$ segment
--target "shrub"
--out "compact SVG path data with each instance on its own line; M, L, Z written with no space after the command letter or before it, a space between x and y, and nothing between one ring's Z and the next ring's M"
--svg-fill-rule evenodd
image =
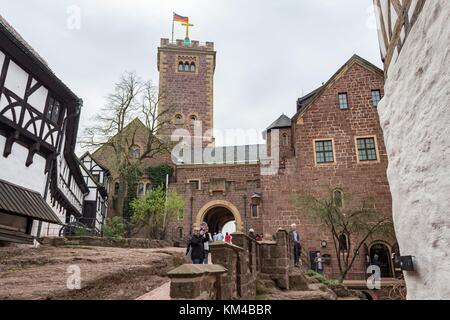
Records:
M107 220L106 224L103 227L103 236L106 237L114 239L123 239L124 237L125 232L126 228L125 224L122 218L118 217L114 217L114 218Z

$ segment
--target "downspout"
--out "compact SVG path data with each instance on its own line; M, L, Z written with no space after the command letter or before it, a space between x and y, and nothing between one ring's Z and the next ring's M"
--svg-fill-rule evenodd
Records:
M193 206L194 198L192 195L190 198L190 217L189 234L192 235L193 218Z

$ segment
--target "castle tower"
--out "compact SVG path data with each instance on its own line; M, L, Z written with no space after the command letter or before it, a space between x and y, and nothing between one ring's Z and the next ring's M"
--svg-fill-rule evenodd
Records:
M160 75L159 83L160 95L163 97L159 107L159 112L168 112L163 116L170 122L160 131L160 135L170 136L175 129L185 129L189 131L191 136L196 138L205 137L202 144L203 146L214 141L212 131L214 127L213 120L213 88L216 58L216 54L212 41L201 44L197 41L191 41L177 40L175 44L166 39L161 39L161 45L158 49L158 68ZM197 125L202 128L194 130Z

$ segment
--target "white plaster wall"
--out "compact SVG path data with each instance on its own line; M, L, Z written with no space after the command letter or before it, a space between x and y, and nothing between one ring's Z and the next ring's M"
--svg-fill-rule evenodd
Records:
M46 179L45 170L45 159L37 154L34 157L34 162L27 168L25 165L28 154L28 149L25 148L17 143L14 143L11 154L7 158L3 157L2 152L0 155L0 179L40 193L42 196L44 191ZM0 135L0 150L3 152L6 139L5 137Z
M25 95L26 86L27 84L29 75L13 61L10 62L5 82L5 87L7 88L16 94L22 99Z
M385 96L379 106L379 111L389 157L388 175L393 199L393 211L395 226L401 254L415 256L415 265L418 272L405 272L409 299L450 299L450 22L450 1L427 1L418 21L414 26L395 64L390 67L385 89Z

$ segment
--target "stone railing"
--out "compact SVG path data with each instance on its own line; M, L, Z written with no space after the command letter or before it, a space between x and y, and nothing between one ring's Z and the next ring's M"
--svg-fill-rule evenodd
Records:
M201 265L185 264L169 272L168 275L171 281L170 292L170 297L173 299L184 300L224 300L229 298L222 295L227 291L222 289L222 285L226 283L225 278L227 278L227 269L219 265Z
M233 244L222 242L217 242L210 244L211 258L214 265L184 265L168 273L171 280L171 299L194 299L198 300L209 299L228 300L253 298L256 294L256 284L259 272L274 281L282 289L289 289L289 272L293 263L291 257L291 245L288 234L285 230L279 230L272 241L257 242L242 233L233 233Z

